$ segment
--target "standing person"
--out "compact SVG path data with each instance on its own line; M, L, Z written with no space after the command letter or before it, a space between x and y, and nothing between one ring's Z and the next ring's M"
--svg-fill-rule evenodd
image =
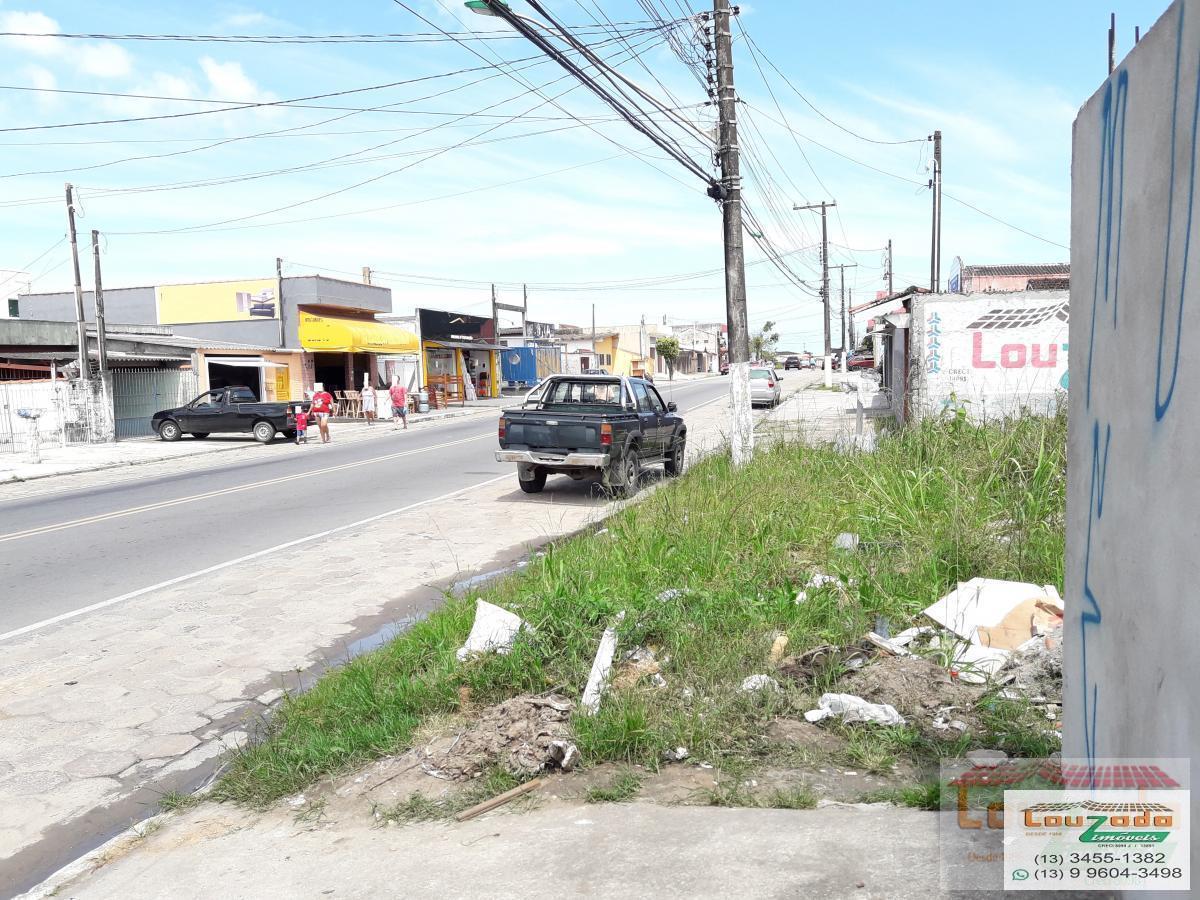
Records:
M361 392L361 398L362 408L367 424L372 425L375 419L376 401L376 394L374 389L367 378L365 378L363 388Z
M394 379L389 393L392 409L393 428L396 429L402 420L404 429L407 430L407 390L399 383L398 379Z
M294 411L296 441L297 445L307 442L307 432L308 416L303 407L298 405Z
M323 383L316 383L311 405L311 411L315 415L323 443L328 443L330 439L328 421L333 405L333 396L324 389Z

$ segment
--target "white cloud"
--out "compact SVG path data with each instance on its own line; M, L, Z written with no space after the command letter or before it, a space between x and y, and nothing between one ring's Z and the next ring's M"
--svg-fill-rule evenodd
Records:
M0 30L8 32L19 32L43 35L62 32L59 23L50 17L38 12L12 11L0 14ZM42 57L53 57L62 56L67 50L66 41L60 38L46 37L6 37L2 39L3 44L19 51Z
M57 81L53 73L44 67L37 65L28 65L22 71L25 81L31 86L46 91L54 90L57 86ZM51 93L41 93L36 95L38 106L43 109L49 109L60 104L61 96Z
M221 63L210 57L203 57L200 61L200 65L209 83L211 89L210 93L213 98L245 102L267 102L277 99L274 94L262 90L245 72L241 65L236 62Z
M260 12L246 12L231 15L225 18L223 22L226 26L237 28L243 28L252 26L268 24L274 21L270 16Z
M131 55L121 47L112 43L85 44L74 56L75 63L84 74L102 78L119 78L129 76L133 70L133 63Z

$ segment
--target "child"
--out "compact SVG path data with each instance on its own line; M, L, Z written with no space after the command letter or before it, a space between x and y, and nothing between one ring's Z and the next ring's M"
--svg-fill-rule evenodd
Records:
M296 406L294 412L295 422L296 444L307 443L306 432L308 421L308 417L302 406Z

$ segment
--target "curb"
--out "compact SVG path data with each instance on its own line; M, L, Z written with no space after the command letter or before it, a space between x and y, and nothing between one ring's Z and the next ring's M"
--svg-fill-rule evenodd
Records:
M22 477L18 476L0 479L0 485L9 485L42 480L55 477L61 477L157 463L178 461L188 458L187 456L171 457L167 456L150 459L141 459L106 463L68 471L39 473ZM410 427L434 425L445 420L478 416L494 411L499 413L500 407L484 408L447 413L432 419L421 419L410 422ZM252 449L259 445L251 440L245 443L224 447L214 447L203 452L187 455L192 457L203 458L223 452L239 451ZM358 420L341 420L342 425Z

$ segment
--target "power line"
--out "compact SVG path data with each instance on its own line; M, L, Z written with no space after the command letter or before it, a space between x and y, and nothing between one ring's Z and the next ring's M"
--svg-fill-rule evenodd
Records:
M461 39L474 40L507 40L521 37L507 30L486 32L461 32L456 34L432 32L301 35L254 35L170 34L135 34L32 32L0 31L0 37L10 37L44 39L48 38L146 42L260 43L391 43L444 42ZM663 26L654 22L644 20L612 23L634 34L660 30ZM598 33L596 26L583 25L579 29L590 33Z

